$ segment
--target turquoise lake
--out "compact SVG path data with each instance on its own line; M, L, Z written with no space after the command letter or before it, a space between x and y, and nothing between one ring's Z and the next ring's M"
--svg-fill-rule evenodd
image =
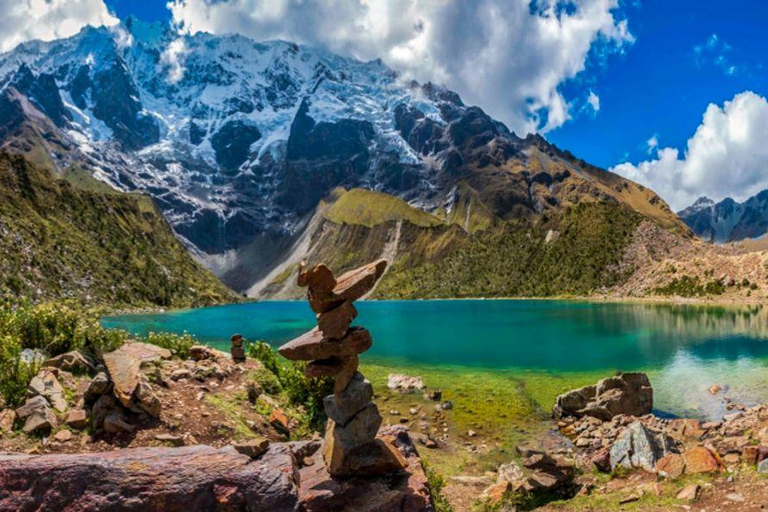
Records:
M656 408L671 414L692 414L708 419L724 412L723 396L713 397L705 390L714 383L724 384L727 395L745 403L768 402L768 311L761 306L733 308L722 307L529 300L450 300L446 301L370 301L358 303L357 324L369 328L374 338L373 348L363 356L362 361L404 368L445 367L518 374L543 371L554 376L589 373L609 375L618 370L643 370L650 374L656 393ZM124 329L137 335L163 331L193 334L201 341L227 350L232 333L241 333L249 340L262 340L277 346L314 326L314 316L306 302L277 301L233 305L153 314L127 315L102 319L106 327Z

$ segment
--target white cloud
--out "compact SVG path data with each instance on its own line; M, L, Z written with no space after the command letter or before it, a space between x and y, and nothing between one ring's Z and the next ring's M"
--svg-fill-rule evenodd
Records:
M653 136L649 138L646 142L647 146L647 153L650 154L657 149L659 144L658 137L655 133Z
M189 51L184 39L179 38L170 42L166 49L161 53L158 73L167 72L167 80L171 83L176 83L183 79L185 71L184 64Z
M592 109L595 113L599 112L601 107L600 100L599 96L590 90L587 99L587 103Z
M111 14L103 0L0 0L0 51L4 52L12 49L23 42L35 39L50 40L72 36L86 25L101 26L112 26L118 23L118 19Z
M459 92L468 103L480 105L521 134L537 130L546 131L561 125L570 118L570 104L558 88L584 71L590 51L605 54L622 49L633 41L626 22L618 16L619 0L581 0L564 3L555 0L321 0L173 0L169 4L175 22L183 32L240 33L258 40L283 39L319 45L333 51L363 59L381 58L391 66L418 80L442 83Z
M677 210L684 208L703 195L719 201L727 196L742 201L768 187L768 118L768 100L748 90L739 94L722 106L710 104L706 110L702 122L688 142L685 153L681 156L678 149L668 147L657 150L657 159L643 162L636 165L624 162L611 170L648 186L655 190Z
M716 34L711 34L705 43L700 45L694 46L694 58L697 66L701 67L709 63L721 69L723 73L729 76L734 76L737 72L738 68L729 58L732 48L728 43L724 41Z

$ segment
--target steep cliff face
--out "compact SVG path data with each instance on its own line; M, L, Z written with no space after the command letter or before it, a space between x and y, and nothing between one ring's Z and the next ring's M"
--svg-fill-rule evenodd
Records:
M377 60L365 63L287 42L258 43L244 37L201 34L181 38L185 51L177 68L170 70L165 53L178 36L166 26L130 20L115 28L87 28L72 38L46 43L30 42L0 57L0 82L9 114L1 132L3 145L57 171L75 166L87 170L98 179L122 191L140 190L151 194L174 229L198 258L240 291L263 287L263 279L285 261L280 254L307 238L306 229L322 200L338 187L370 189L404 201L411 207L436 218L446 232L458 227L466 236L506 222L546 223L581 203L621 204L673 231L688 230L654 192L582 161L535 135L522 139L478 108L465 105L457 94L439 86L407 82Z

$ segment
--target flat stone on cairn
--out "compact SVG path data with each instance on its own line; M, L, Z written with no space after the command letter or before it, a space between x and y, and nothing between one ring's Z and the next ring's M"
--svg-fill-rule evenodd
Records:
M383 421L377 407L371 400L373 396L372 386L358 371L358 356L372 346L371 334L363 327L349 327L358 314L353 302L370 292L386 268L387 260L380 260L346 273L336 280L330 269L321 263L308 269L303 262L299 270L298 285L308 287L308 298L311 308L317 315L318 327L287 343L279 349L280 354L291 360L309 361L306 371L308 377L335 376L334 394L324 398L324 407L329 418L323 448L324 459L331 476L337 478L356 476L378 476L402 470L407 464L399 452L376 437Z

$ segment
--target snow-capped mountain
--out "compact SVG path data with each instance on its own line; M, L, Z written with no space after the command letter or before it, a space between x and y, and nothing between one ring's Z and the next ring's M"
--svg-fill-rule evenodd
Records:
M472 195L494 216L502 220L539 218L583 199L621 202L672 227L679 222L654 192L583 162L534 135L521 139L477 107L466 106L456 94L440 86L404 80L380 61L362 62L285 41L257 42L241 36L179 35L163 24L148 24L130 18L113 28L86 28L74 37L50 42L30 42L0 56L0 143L4 149L23 153L59 173L79 168L123 191L141 190L152 195L177 233L200 259L238 290L245 290L265 272L248 270L273 267L309 221L322 199L337 187L369 189L397 196L417 208L437 214L450 224L455 205Z
M678 213L680 217L691 229L694 233L703 239L721 243L761 237L768 232L768 190L761 192L741 203L730 198L726 198L718 203L706 197L699 198L694 204Z

